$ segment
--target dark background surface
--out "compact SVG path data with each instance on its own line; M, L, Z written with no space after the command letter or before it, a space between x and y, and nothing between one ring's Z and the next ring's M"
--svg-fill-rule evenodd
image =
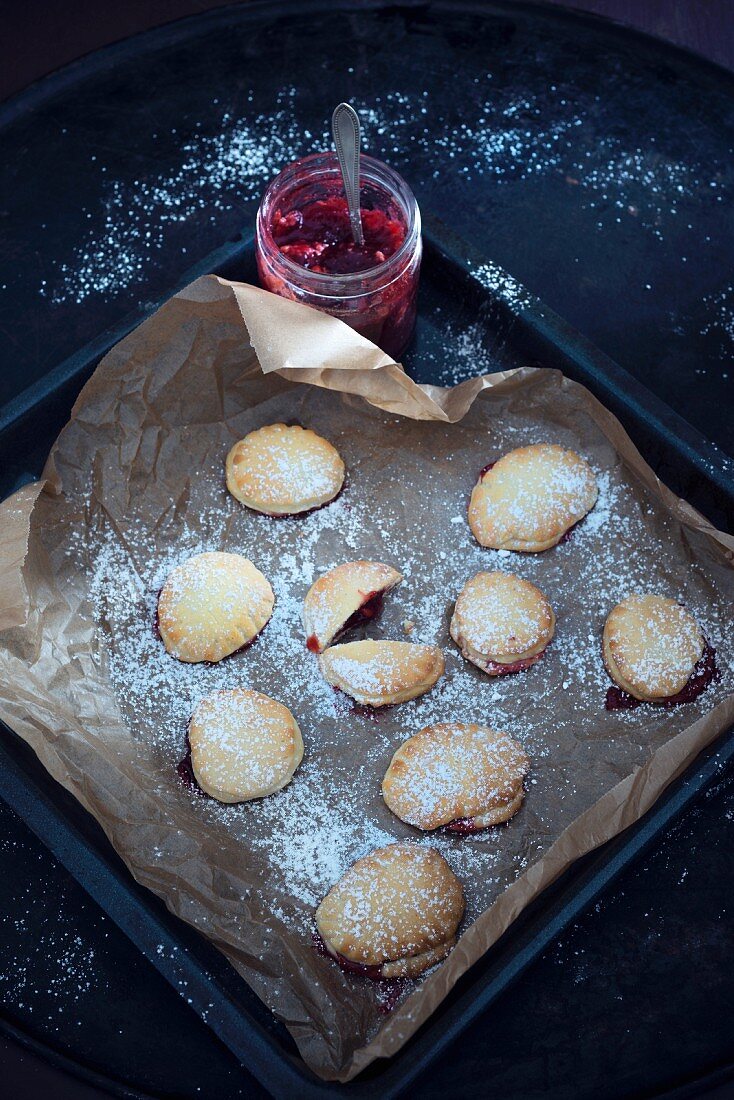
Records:
M275 166L324 145L333 101L348 95L362 111L367 149L404 172L425 211L440 214L460 236L501 266L727 451L734 452L731 424L711 411L731 403L734 380L730 368L734 315L731 257L734 250L734 79L590 22L560 21L510 2L492 14L456 5L418 4L305 14L303 4L247 4L96 57L5 118L0 176L0 352L0 402L130 313L141 318L194 263L252 223L259 197ZM480 369L469 332L458 365L465 372ZM438 381L456 381L457 372L448 361Z
M442 155L455 163L434 182L432 156L438 152L415 127L415 100L384 103L368 129L371 150L403 166L421 198L484 248L722 445L731 429L727 297L732 249L730 182L731 86L689 75L618 45L568 36L546 43L545 72L538 62L538 41L503 38L502 25L490 39L493 105L501 112L487 128L503 132L503 144L479 161L458 113L471 111L472 136L480 131L480 97L468 59L460 76L466 100L444 96L453 112L447 122L433 102L428 128L446 135ZM272 113L266 92L252 105L246 88L260 89L256 59L236 73L232 43L191 50L188 86L178 61L156 93L128 66L56 99L6 135L13 155L4 159L4 278L0 308L5 394L9 396L124 312L145 307L197 256L250 218L265 176L222 178L217 172L237 146L196 148L211 173L206 191L181 176L180 144L195 138L197 116L213 137L228 106L235 117L219 130L237 138L237 119ZM710 1074L709 1085L726 1096L732 1019L730 878L734 784L726 776L650 857L625 879L457 1043L451 1056L415 1087L417 1095L534 1097L650 1095ZM260 1091L212 1035L8 810L0 807L0 997L7 1022L118 1079L166 1096L258 1096ZM207 6L152 2L102 12L92 5L39 3L12 10L4 77L10 90L82 52L131 32ZM628 19L733 65L732 4L600 2L592 9ZM289 24L259 40L276 53L285 40L288 65L273 73L273 88L290 81L311 91L279 107L284 127L297 111L300 125L285 141L298 143L304 122L327 114L307 45L317 42ZM13 1043L0 1048L3 1086L11 1096L86 1096L97 1094L52 1070ZM391 75L387 60L362 36L354 67L365 104L391 86L411 90L405 73ZM145 191L147 205L125 220L138 175L147 188L166 182L172 195L204 204L180 222L166 220L159 194ZM107 214L123 181L122 205L112 208L129 235L109 241L80 292L80 247L88 253L109 233ZM480 55L477 35L458 30L451 64ZM418 22L409 41L413 64L431 56L431 34ZM276 163L283 157L267 121L254 134ZM623 188L605 168L618 155L633 156ZM638 163L632 154L649 152L650 137L665 143L659 158ZM551 62L565 83L556 97L546 94ZM528 173L528 154L541 144L544 165ZM159 235L150 250L129 233L141 230ZM184 136L169 133L178 118L190 129ZM220 87L233 101L213 105ZM569 124L553 139L551 123ZM472 218L478 208L480 230L472 233ZM38 297L42 278L54 289ZM254 135L240 129L240 147ZM106 270L119 278L103 287ZM572 175L579 162L587 177Z
M168 22L223 6L220 0L124 0L117 4L100 5L97 0L33 0L25 4L3 4L3 19L5 41L0 79L0 99L4 99L58 68L103 46ZM731 0L570 0L564 6L606 17L692 50L724 66L734 68L734 17Z

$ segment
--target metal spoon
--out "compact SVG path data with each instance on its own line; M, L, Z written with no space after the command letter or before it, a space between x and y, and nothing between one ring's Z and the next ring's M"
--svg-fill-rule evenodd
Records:
M360 151L360 123L357 113L348 103L342 102L335 108L332 118L332 130L343 181L352 232L356 244L361 247L364 243L364 239L360 211L360 173L359 169Z

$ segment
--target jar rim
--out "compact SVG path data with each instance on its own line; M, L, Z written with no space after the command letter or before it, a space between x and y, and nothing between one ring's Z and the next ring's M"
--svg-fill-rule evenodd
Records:
M296 263L281 251L272 234L268 213L274 195L298 175L308 175L308 168L315 169L312 176L341 176L336 153L325 151L311 154L289 163L270 181L264 193L258 209L256 221L257 236L269 246L268 250L277 253L277 263L288 276L289 280L301 286L307 285L314 293L329 297L355 297L374 292L376 288L353 290L365 280L374 280L378 274L386 276L379 286L381 290L399 278L414 252L421 233L421 219L418 204L408 184L398 172L384 162L364 153L360 157L360 177L385 187L400 206L406 216L406 234L398 249L386 260L372 267L356 272L334 274L315 272Z

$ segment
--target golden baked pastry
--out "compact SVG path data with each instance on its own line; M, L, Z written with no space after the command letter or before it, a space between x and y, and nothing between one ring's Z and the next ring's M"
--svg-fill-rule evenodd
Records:
M557 544L568 530L584 517L596 503L598 492L595 475L586 461L576 453L554 444L535 444L510 451L482 472L472 492L468 514L469 526L481 546L525 552L540 552Z
M402 575L389 565L368 561L357 561L341 564L318 578L310 588L304 600L303 618L307 639L307 646L311 651L320 653L344 630L375 617L379 612L384 594L402 581Z
M299 727L291 712L281 703L263 694L242 687L228 690L220 690L205 698L197 706L189 723L189 738L193 773L202 790L220 802L233 803L265 797L281 789L289 783L303 756L304 748Z
M674 600L652 594L635 594L624 599L610 613L603 628L603 659L610 676L622 688L639 701L660 702L680 692L686 685L704 651L704 637L697 623L687 610Z
M165 582L158 598L158 626L165 648L171 655L184 662L217 662L252 641L268 622L274 606L274 595L269 582L249 560L238 554L219 552L206 552L194 556L172 570Z
M320 660L323 675L329 683L345 692L361 704L374 707L405 702L429 691L444 672L444 659L441 650L435 646L384 640L364 640L334 646L321 653Z
M434 849L403 841L383 847L356 861L330 890L316 911L316 927L328 953L338 961L371 970L370 977L414 977L446 956L456 942L456 932L464 912L464 898L461 885L444 858Z
M342 488L345 475L344 463L332 444L311 430L297 425L291 426L277 423L265 426L250 433L232 447L226 459L226 480L229 491L239 501L255 511L276 516L296 514L322 506L335 498Z
M406 823L425 831L460 822L466 827L461 831L477 831L509 820L521 806L524 796L523 783L530 763L522 747L507 735L476 724L450 722L428 726L402 744L394 754L382 783L382 795L389 809Z
M555 616L547 597L533 584L513 574L493 571L479 573L467 581L457 599L450 625L450 634L461 650L463 656L491 676L521 671L539 660L554 635Z

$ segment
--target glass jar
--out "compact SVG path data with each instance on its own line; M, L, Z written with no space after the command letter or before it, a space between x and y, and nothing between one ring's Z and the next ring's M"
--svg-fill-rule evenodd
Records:
M256 228L256 254L260 283L265 289L322 310L340 319L396 359L404 352L412 335L416 319L418 282L422 250L420 213L414 195L400 175L384 163L362 154L360 166L360 202L365 240L364 249L357 248L349 230L343 186L337 158L334 153L317 153L290 164L268 185L258 210Z

